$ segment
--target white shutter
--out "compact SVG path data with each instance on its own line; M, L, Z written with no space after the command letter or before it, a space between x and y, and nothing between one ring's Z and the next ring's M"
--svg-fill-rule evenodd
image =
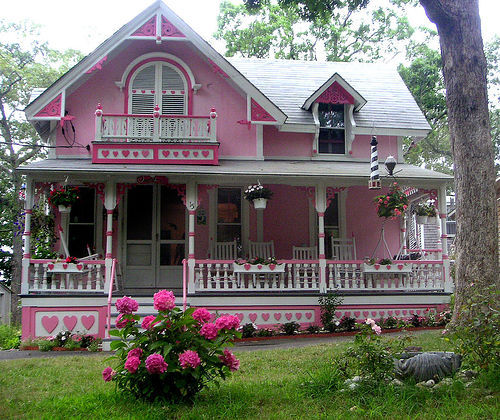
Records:
M154 110L155 102L155 95L150 93L149 94L145 94L138 92L140 93L132 93L131 102L131 114L153 114Z
M155 67L154 62L140 71L136 74L132 83L132 89L155 90Z
M171 115L171 114L178 115L182 115L186 114L185 109L185 95L179 94L167 94L162 94L162 114Z
M175 115L182 115L187 114L187 95L186 86L183 78L179 72L170 66L164 64L162 67L162 79L161 77L162 89L161 113L168 115L174 114Z
M154 63L139 71L134 77L131 86L130 112L133 114L151 114L154 112L155 100L155 76L155 66Z

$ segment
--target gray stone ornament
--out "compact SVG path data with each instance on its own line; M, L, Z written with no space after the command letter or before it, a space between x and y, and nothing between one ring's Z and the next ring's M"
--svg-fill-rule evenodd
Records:
M451 352L425 352L423 353L407 353L402 355L399 359L395 360L395 369L396 375L400 378L406 378L413 377L417 382L433 380L439 380L445 377L451 376L460 368L462 356Z

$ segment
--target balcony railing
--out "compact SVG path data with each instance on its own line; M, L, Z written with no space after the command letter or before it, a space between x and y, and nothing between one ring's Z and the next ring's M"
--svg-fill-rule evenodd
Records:
M104 113L99 103L95 113L96 119L95 141L112 142L149 142L182 143L217 142L216 135L216 126L217 114L214 108L208 116L178 115L160 115L158 105L154 113L149 115L137 114L118 114Z

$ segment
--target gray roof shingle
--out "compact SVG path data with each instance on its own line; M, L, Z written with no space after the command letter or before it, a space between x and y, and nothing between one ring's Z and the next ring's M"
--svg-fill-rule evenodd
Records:
M286 123L295 124L314 124L311 112L301 109L302 104L327 80L335 73L339 74L361 95L367 100L366 104L359 112L355 112L354 116L357 126L369 128L373 127L384 128L419 130L430 130L429 125L408 89L394 67L376 63L358 63L306 61L236 58L232 57L227 60L233 65L288 116Z

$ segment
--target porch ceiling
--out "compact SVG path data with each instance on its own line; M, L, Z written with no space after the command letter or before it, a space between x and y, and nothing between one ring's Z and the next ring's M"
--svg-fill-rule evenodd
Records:
M123 183L127 177L135 177L141 175L156 175L190 177L202 176L207 183L211 178L232 180L236 176L241 178L250 177L254 178L259 177L264 183L279 180L286 182L294 180L298 182L305 179L315 183L331 178L337 183L344 181L348 184L365 183L370 173L370 162L320 161L285 161L275 160L255 161L233 160L221 160L219 166L191 165L135 165L113 164L93 164L90 159L52 159L32 163L18 169L23 173L33 175L36 179L63 178L68 175L72 175L81 180L92 179L102 179L106 177L119 177ZM448 175L407 164L399 163L397 167L397 179L401 182L407 181L416 184L425 182L442 183L450 182L453 178Z

